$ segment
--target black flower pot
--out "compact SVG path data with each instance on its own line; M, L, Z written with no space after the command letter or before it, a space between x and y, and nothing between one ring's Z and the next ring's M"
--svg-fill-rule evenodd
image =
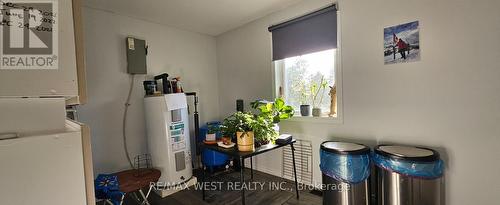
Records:
M265 145L269 144L271 142L268 140L256 140L255 143L255 148L258 148Z
M310 116L311 114L311 106L309 105L300 105L300 108L301 116Z

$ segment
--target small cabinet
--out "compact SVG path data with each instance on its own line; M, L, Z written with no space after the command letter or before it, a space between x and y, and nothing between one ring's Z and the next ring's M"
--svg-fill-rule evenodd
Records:
M54 0L55 4L51 7L47 6L34 11L29 9L29 4L14 4L9 7L10 14L2 13L11 23L2 27L0 38L0 72L0 97L65 97L68 104L81 104L85 102L86 94L83 34L81 8L81 0ZM39 56L54 58L58 61L54 66L37 66L36 60ZM51 46L58 48L51 51L54 55L48 54L43 49ZM42 3L51 2L44 0L29 0L31 4L38 1ZM24 25L23 28L13 28L14 24ZM44 24L35 27L41 18ZM22 20L17 14L25 14ZM35 33L45 29L45 33ZM5 10L7 5L3 5ZM33 19L38 19L35 23ZM50 13L52 8L54 12Z

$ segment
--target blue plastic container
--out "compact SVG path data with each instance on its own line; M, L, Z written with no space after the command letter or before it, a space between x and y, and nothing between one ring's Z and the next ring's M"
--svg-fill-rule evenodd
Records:
M207 167L210 171L212 171L216 168L224 166L228 164L229 162L229 156L226 155L212 150L207 149L203 149L205 150L202 150L202 161L203 165ZM208 125L213 125L218 126L222 123L218 122L210 122L200 128L200 137L201 141L205 140L206 134L208 131ZM216 133L217 140L221 137L221 133Z

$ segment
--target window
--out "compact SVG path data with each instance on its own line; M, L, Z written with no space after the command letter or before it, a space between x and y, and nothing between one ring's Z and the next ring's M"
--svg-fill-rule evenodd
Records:
M335 4L322 9L270 27L269 30L272 34L272 42L275 80L276 96L283 97L287 103L294 107L296 111L296 116L305 116L301 119L328 119L339 119L341 102L339 99L341 94L341 84L337 58L339 51L337 47L337 35L338 31L337 26L337 9Z
M300 105L309 105L310 109L317 108L321 108L320 117L337 117L336 94L332 100L330 93L335 85L336 87L336 49L329 49L331 50L322 51L299 56L282 59L274 62L275 66L276 88L277 96L283 97L287 103L294 107L297 114L301 113ZM332 101L335 101L332 107Z

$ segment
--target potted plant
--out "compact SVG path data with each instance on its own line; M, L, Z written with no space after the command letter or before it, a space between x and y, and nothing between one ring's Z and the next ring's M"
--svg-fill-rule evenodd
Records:
M311 85L311 101L313 106L312 113L313 117L317 117L321 116L322 111L320 107L319 107L322 103L324 94L328 83L327 82L324 78L324 76L322 76L320 81L319 84L315 84L315 83Z
M256 118L253 127L254 134L255 140L255 147L259 147L263 145L269 144L271 142L275 140L279 130L277 132L275 124L267 118L260 116L256 116Z
M236 134L237 129L235 128L236 122L237 121L231 120L230 121L229 117L225 119L224 120L220 126L219 125L219 130L223 137L233 138L237 135Z
M249 113L237 112L223 120L222 128L224 135L229 136L236 136L238 148L239 151L252 151L255 149L254 142L254 136L253 127L255 126L256 122L253 114Z
M301 101L300 110L301 116L305 116L304 117L312 115L311 114L311 107L307 102L308 93L306 89L306 87L305 85L301 87L300 91L300 103Z
M231 122L225 120L219 127L218 131L220 132L222 136L221 139L225 145L229 145L232 144L233 140L233 138L235 139L237 130L232 124L231 126Z
M208 142L212 142L216 141L216 134L218 127L218 126L212 124L208 124L206 136L205 140Z
M266 144L274 140L278 137L279 133L279 124L282 120L292 118L295 112L292 106L286 105L284 100L281 98L277 98L274 102L258 101L252 102L251 104L253 108L258 110L259 114L256 117L255 127L254 131L256 136L256 140L259 141L259 144Z

